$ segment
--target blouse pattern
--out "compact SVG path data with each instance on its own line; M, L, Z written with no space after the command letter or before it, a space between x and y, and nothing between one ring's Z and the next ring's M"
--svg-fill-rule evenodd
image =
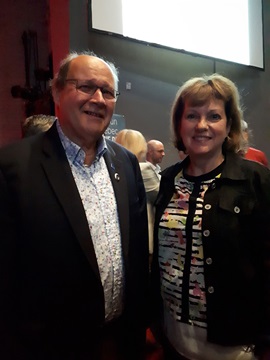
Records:
M159 260L161 284L161 291L165 308L171 314L175 321L197 326L203 328L207 328L206 315L206 310L207 306L206 302L204 272L204 260L202 234L202 214L205 193L215 178L213 172L197 177L185 176L182 171L175 177L175 191L161 218L159 225Z

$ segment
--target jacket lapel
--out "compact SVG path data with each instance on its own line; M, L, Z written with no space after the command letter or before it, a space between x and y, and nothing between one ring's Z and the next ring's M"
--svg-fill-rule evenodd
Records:
M45 134L43 146L44 156L42 161L42 165L48 179L57 198L61 204L64 211L69 221L74 233L78 240L84 253L97 276L100 278L97 261L85 213L81 199L76 185L65 153L58 135L55 125Z
M128 251L129 235L129 212L128 191L126 175L124 170L124 166L123 162L117 159L115 152L107 141L108 150L105 154L104 157L110 176L114 190L118 209L119 221L121 236L123 256L126 264L127 264Z

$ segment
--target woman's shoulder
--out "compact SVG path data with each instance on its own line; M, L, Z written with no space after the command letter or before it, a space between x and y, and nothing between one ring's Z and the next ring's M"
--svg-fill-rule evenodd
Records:
M254 177L258 178L267 179L270 181L270 172L269 168L255 161L244 158L237 154L228 154L226 157L226 162L224 172L228 177L235 178L248 178L250 179Z

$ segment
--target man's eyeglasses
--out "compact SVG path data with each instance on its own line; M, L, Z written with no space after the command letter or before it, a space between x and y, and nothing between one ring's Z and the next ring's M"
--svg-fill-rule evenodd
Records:
M64 81L74 83L77 91L82 93L85 94L92 96L96 93L97 89L101 91L103 98L107 100L116 101L118 97L120 94L119 92L111 88L104 87L100 87L93 83L92 81L88 80L68 79Z

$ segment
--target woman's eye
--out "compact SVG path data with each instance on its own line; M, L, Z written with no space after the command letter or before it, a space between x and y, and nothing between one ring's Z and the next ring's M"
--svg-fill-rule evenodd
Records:
M195 117L195 115L193 114L188 114L187 117L187 119L194 119Z
M216 113L217 114L212 114L209 118L210 121L217 121L221 119L221 116L220 115Z

